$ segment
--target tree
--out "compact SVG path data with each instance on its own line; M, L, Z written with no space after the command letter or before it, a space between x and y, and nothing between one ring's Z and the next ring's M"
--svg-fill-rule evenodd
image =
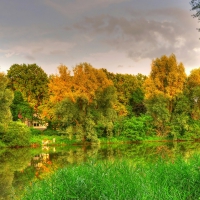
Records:
M27 64L29 65L23 64L21 65L17 64L13 64L8 71L7 76L9 80L8 86L11 90L15 91L17 90L21 92L24 99L26 101L30 104L32 108L34 108L35 112L38 112L38 107L42 104L48 93L48 78L47 74L43 71L43 69L35 64Z
M70 71L63 65L58 67L59 75L52 75L50 78L49 87L50 101L49 106L49 110L51 114L51 120L57 122L59 127L65 129L68 135L74 134L77 139L84 141L97 141L98 131L106 135L111 135L112 129L113 124L112 123L115 113L113 109L113 104L115 100L115 92L112 81L108 80L105 73L101 69L97 69L93 68L90 64L86 63L82 63L73 68L73 76L70 75Z
M191 0L191 2L190 3L193 11L196 11L196 13L192 15L193 17L198 18L199 22L200 20L200 0ZM198 29L199 30L200 32L200 29Z
M15 92L14 90L14 98L12 103L10 107L11 107L12 117L13 115L13 121L18 121L16 120L21 119L23 121L25 121L25 119L31 120L32 122L33 114L33 110L29 104L29 103L25 101L23 97L21 92L16 90Z
M147 77L141 74L136 75L126 74L116 74L109 72L105 69L102 70L106 73L106 74L108 78L109 79L113 81L115 89L116 89L117 93L117 101L115 107L116 111L117 111L119 116L133 115L133 113L138 116L143 113L145 113L146 110L143 103L144 97L143 83L146 78Z
M189 96L191 104L191 115L192 119L194 119L199 120L200 118L200 68L196 69L193 69L188 77L187 86L188 86Z
M146 99L146 101L147 113L152 116L153 120L153 123L156 128L157 137L158 136L165 136L169 133L170 129L169 130L170 114L168 108L168 99L161 94L159 94L149 99Z
M190 118L191 106L191 102L189 98L188 97L187 90L184 91L184 92L177 97L174 108L173 117L170 125L171 127L170 134L168 134L176 140L179 139L184 139L182 138L188 139L187 137L189 133L190 124L191 116Z
M177 97L182 93L185 86L186 80L186 76L184 67L182 63L177 63L175 55L171 54L169 57L165 56L165 55L152 61L151 71L150 76L146 79L144 83L145 93L146 106L148 111L154 119L154 122L158 129L160 135L167 131L168 133L167 123L172 121L173 114ZM161 115L163 117L157 117ZM163 106L162 104L163 101Z
M152 122L152 117L147 115L142 115L138 117L133 116L130 118L124 120L123 123L122 128L121 135L127 137L125 138L129 138L131 140L141 140L145 138L147 136L151 135L154 130L153 131Z
M174 54L171 54L169 57L165 56L165 55L152 61L152 64L150 76L147 78L144 84L145 90L145 98L148 99L160 94L167 98L169 101L168 107L170 114L173 110L173 100L181 93L182 93L184 86L186 82L186 76L184 67L182 63L177 64L176 58Z
M189 90L193 90L195 88L200 86L200 68L196 68L198 69L194 69L190 72L190 76L189 74L187 84L189 88Z
M10 110L10 106L12 102L13 98L13 94L10 90L6 88L7 86L8 80L4 73L0 73L0 133L4 132L7 125L12 119L12 116Z

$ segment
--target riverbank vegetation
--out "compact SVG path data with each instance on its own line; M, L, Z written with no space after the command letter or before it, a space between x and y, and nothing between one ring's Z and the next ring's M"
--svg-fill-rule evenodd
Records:
M94 143L120 141L125 141L162 140L200 140L200 68L194 69L187 77L183 63L178 62L175 55L171 54L169 57L164 55L159 58L152 60L150 76L139 74L135 75L127 74L116 74L109 72L105 69L97 69L87 63L82 63L74 67L72 72L64 65L58 66L58 74L47 75L42 68L34 64L25 65L13 64L6 74L0 72L0 146L15 146L42 145L41 138L48 140L54 138L64 144L69 143ZM36 130L38 124L47 126L47 130L43 131Z
M144 199L175 199L179 200L190 199L199 199L200 195L199 185L200 181L200 172L199 168L200 164L200 156L196 155L186 161L182 159L168 160L158 159L148 164L138 165L130 161L123 160L100 162L91 161L78 166L65 168L58 171L44 180L32 183L31 187L28 187L22 199L67 199Z
M109 162L114 161L118 163L121 159L129 161L135 165L133 166L142 166L147 165L150 163L154 163L162 157L165 161L174 160L180 156L186 161L193 155L200 152L200 142L175 142L140 142L128 144L123 144L117 143L113 144L91 145L85 145L49 146L45 146L37 148L0 148L0 164L1 168L0 175L0 199L22 199L26 186L32 186L36 181L40 181L48 177L59 169L77 167L87 162L91 167L96 165L101 162L105 163L107 161Z

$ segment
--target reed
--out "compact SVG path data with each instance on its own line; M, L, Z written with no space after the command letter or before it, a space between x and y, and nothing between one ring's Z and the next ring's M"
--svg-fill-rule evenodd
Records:
M196 155L186 161L180 158L173 161L167 161L160 159L153 163L136 165L130 161L125 160L115 161L109 161L99 162L91 161L87 163L72 167L67 167L56 172L53 175L46 179L32 184L32 186L27 188L23 198L22 199L54 200L67 199L77 199L86 200L93 199L95 200L100 199L137 200L157 200L172 200L200 199L200 156Z

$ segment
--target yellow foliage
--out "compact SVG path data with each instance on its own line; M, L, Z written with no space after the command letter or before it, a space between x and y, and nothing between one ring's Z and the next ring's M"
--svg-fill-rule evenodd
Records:
M188 78L188 84L189 88L194 88L192 87L200 86L200 68L196 69L193 69L190 74Z
M183 88L186 81L186 76L184 67L182 63L177 64L176 58L174 54L173 54L168 57L166 56L165 55L152 61L151 70L150 76L146 79L144 84L145 90L145 98L148 99L156 95L161 94L170 99L171 100L179 94L182 93Z
M69 98L74 102L76 101L76 97L81 96L85 98L90 102L94 100L96 92L99 91L103 90L109 86L113 84L112 81L108 80L105 74L102 69L97 69L93 68L90 64L84 63L77 65L73 70L73 76L70 75L70 72L66 66L62 65L58 67L59 73L58 75L52 75L50 78L49 86L50 102L56 103L63 100L63 99L67 97Z
M127 116L128 112L125 106L117 101L114 105L113 107L119 116Z

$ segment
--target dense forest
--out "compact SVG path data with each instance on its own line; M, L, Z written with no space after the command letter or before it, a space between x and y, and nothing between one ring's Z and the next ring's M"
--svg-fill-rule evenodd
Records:
M28 121L30 126L36 121L41 124L48 124L47 129L63 135L70 139L74 139L84 142L98 142L102 138L117 138L123 140L136 141L155 138L161 138L177 140L200 139L200 68L193 69L189 75L186 75L184 65L178 62L175 55L171 53L170 57L165 55L159 58L152 60L151 69L149 76L142 75L120 74L111 73L105 69L97 69L87 63L82 63L73 68L72 72L64 65L58 66L58 74L47 75L42 68L35 64L15 64L10 67L6 74L0 72L0 134L1 142L9 144L10 143L21 146L29 143L29 139L33 130L26 125ZM21 137L22 143L14 140Z

